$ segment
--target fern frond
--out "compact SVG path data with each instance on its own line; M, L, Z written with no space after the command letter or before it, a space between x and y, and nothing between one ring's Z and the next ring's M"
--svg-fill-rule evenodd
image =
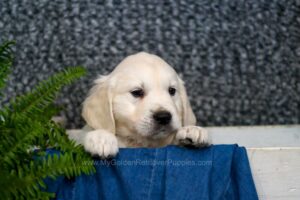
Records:
M54 111L53 108L53 102L58 92L61 88L63 86L70 83L84 74L85 70L79 66L74 68L70 68L53 76L40 84L31 92L18 98L0 112L0 132L1 130L0 138L2 141L0 151L0 161L5 161L9 163L15 160L14 157L16 152L20 153L20 149L25 149L34 144L34 140L46 134L49 127L47 125Z
M8 192L10 193L5 195L13 194L16 196L23 196L28 198L32 198L32 193L36 199L40 192L42 192L35 188L41 188L44 184L43 180L47 177L55 178L61 175L65 175L66 177L79 176L81 173L90 174L96 171L92 165L84 165L87 161L91 161L91 157L85 153L82 146L76 146L74 141L69 140L65 131L65 130L53 122L48 122L48 124L43 124L44 128L42 132L39 124L28 126L32 129L31 134L27 134L20 143L14 145L12 149L6 149L8 150L0 159L0 169L14 169L7 174L11 174L5 178L9 180L9 185L6 184L2 185L0 180L0 194ZM59 156L55 155L51 156L45 156L45 151L48 146L54 148L60 152L62 152ZM37 152L30 150L30 144L35 144L41 147ZM36 128L41 130L34 132ZM35 155L36 159L32 160ZM14 166L18 167L16 170Z
M70 84L70 83L84 74L85 72L84 68L80 67L74 67L66 70L53 76L47 80L38 85L33 91L26 94L18 98L9 105L0 111L0 132L1 130L0 138L2 142L1 144L0 155L3 153L7 153L6 150L9 149L16 150L20 144L24 146L27 144L32 145L31 140L28 138L34 139L36 135L44 135L40 132L46 132L45 128L51 117L51 114L53 114L53 102L57 94L63 85Z
M10 109L13 115L21 115L21 117L25 117L25 116L30 118L43 117L44 109L50 105L54 100L62 87L70 84L75 80L82 76L86 73L85 69L81 67L73 67L67 69L62 72L56 74L47 80L40 83L33 91L28 93L25 95L19 97L14 101L10 102L11 107L5 109Z
M91 160L87 156L83 157L73 153L68 152L68 153L49 155L38 160L31 161L27 165L19 166L14 170L10 173L9 177L5 177L16 187L10 187L6 185L2 185L0 180L0 193L4 195L9 196L9 194L12 194L16 197L21 197L21 196L33 198L38 198L40 191L44 196L44 192L40 189L46 187L44 183L44 179L48 177L55 179L59 176L63 175L69 178L80 175L81 171L87 174L92 174L95 170L92 166L84 165L85 162Z
M61 175L69 177L76 176L82 173L88 174L94 172L94 166L81 164L87 161L91 161L91 157L83 151L83 147L68 139L67 135L64 129L51 120L51 117L58 112L58 109L53 103L60 89L64 86L69 84L86 73L83 67L74 67L61 72L42 82L32 91L11 101L9 105L3 107L0 112L0 189L1 199L49 199L55 196L42 190L45 186L44 179L47 177L55 178ZM12 41L0 46L0 87L4 86L5 81L12 61L12 56L10 47L13 43ZM47 148L54 148L61 152L59 155L47 156ZM40 150L35 151L36 147Z
M39 145L35 142L40 138L45 138L45 134L47 134L47 129L45 125L37 121L33 121L29 119L21 121L18 121L18 125L10 129L10 134L1 134L1 138L2 142L1 145L0 158L0 162L4 165L12 166L20 164L19 162L29 157L30 158L29 150L32 149L33 145ZM15 157L22 157L22 160L16 160Z
M0 89L2 89L4 87L6 79L10 71L10 68L12 64L13 58L13 56L11 48L12 45L16 43L12 41L7 41L9 42L6 42L2 45L0 47ZM2 96L2 93L0 93L0 96Z

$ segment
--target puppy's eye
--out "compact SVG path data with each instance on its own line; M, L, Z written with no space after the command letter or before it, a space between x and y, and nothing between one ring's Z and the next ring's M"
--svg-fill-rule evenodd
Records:
M172 87L170 87L169 90L169 94L172 96L174 96L176 92L176 89Z
M137 98L140 98L144 96L144 91L141 89L136 89L130 92L132 95L133 96Z

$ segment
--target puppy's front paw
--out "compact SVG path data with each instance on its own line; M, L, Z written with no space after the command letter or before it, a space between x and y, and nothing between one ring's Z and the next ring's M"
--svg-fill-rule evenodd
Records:
M181 145L185 145L198 147L202 147L209 146L209 142L207 130L203 128L196 126L187 126L179 129L175 136L176 144Z
M98 156L104 159L105 158L111 157L115 156L118 152L118 143L117 138L113 134L108 132L104 130L93 130L95 131L88 132L85 138L84 139L84 146L85 150L92 154L94 156Z

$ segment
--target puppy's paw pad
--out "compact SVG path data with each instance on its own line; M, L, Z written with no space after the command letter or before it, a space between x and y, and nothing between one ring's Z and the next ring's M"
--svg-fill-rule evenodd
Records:
M84 146L85 150L89 152L94 156L98 156L103 159L108 158L114 157L118 152L118 142L116 137L111 133L99 130L95 130L88 133L84 141Z
M207 130L201 127L195 126L187 126L179 129L176 135L175 139L176 139L178 144L183 145L193 146L198 147L204 147L209 145L208 135Z

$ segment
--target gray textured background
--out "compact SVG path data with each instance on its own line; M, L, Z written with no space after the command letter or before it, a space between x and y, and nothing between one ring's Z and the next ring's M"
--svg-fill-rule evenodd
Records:
M69 88L65 88L59 102L64 104L66 108L65 114L69 120L68 127L80 127L83 123L80 116L81 104L94 78L99 74L107 74L127 55L141 51L158 54L174 67L184 77L193 108L201 125L242 125L265 124L291 124L300 123L300 0L226 0L222 1L202 0L184 0L176 1L148 0L85 1L15 0L0 0L0 42L9 39L17 40L15 65L6 90L7 95L2 102L32 88L37 82L67 66L84 65L90 74Z

